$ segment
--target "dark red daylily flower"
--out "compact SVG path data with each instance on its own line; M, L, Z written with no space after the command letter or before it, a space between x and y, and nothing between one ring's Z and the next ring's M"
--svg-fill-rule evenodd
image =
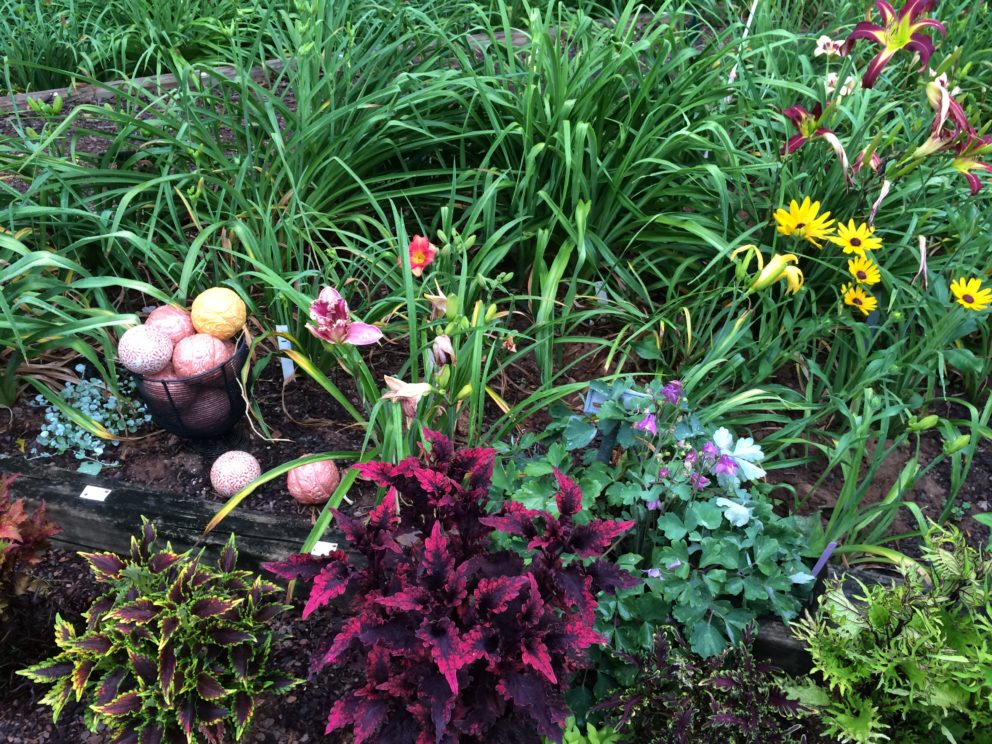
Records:
M848 157L842 145L833 131L819 125L822 114L821 106L818 102L814 107L812 113L800 105L796 105L783 110L783 115L791 121L799 132L789 138L781 150L782 155L792 154L802 147L809 140L819 138L826 140L832 147L840 162L846 179L850 181Z
M981 162L977 159L982 155L992 153L992 136L979 137L970 135L958 144L956 151L956 156L951 165L961 173L968 181L972 196L976 195L983 186L978 176L970 172L975 169L979 169L992 173L992 164Z
M881 71L898 50L905 49L918 52L921 62L921 73L925 68L935 48L932 39L920 31L926 28L934 28L945 35L945 27L938 20L919 17L934 7L936 0L908 0L898 14L886 0L877 0L874 4L882 17L885 27L865 21L858 23L845 42L845 49L849 53L856 41L860 39L872 40L882 45L883 49L872 59L863 77L862 84L864 88L872 88Z
M955 99L952 93L959 92L958 88L953 91L949 90L948 78L945 72L927 84L926 91L929 103L936 113L931 129L932 136L941 133L949 118L954 124L953 138L964 132L975 136L975 130L968 121L962 106Z

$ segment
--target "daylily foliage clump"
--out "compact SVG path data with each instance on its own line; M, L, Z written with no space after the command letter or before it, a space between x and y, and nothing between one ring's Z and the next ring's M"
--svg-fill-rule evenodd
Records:
M337 700L329 715L327 732L352 726L356 743L399 744L530 741L540 734L560 742L568 713L564 698L571 672L582 665L587 648L606 640L593 630L597 593L635 584L635 579L600 556L632 523L596 519L579 525L572 518L582 509L582 496L575 483L558 473L557 515L510 502L493 515L486 515L495 453L492 449L455 449L444 435L424 430L431 449L397 464L375 462L357 466L362 476L389 490L365 523L335 511L337 523L363 562L355 565L342 550L321 558L302 554L266 567L285 579L299 579L312 584L304 618L340 597L347 620L314 664L315 671L329 665L349 664L364 677L363 684ZM518 550L500 549L493 540L498 530L521 542Z

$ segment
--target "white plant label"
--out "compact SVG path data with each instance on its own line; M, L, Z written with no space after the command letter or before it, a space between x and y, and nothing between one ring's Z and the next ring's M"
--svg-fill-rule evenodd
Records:
M82 499L100 502L104 502L109 494L111 493L111 489L103 488L90 485L83 488L79 496Z
M295 371L295 366L293 361L286 357L281 357L280 360L284 381L288 381L294 377ZM281 337L277 337L277 344L279 349L284 350L290 349L291 345L288 339ZM288 333L288 325L276 325L276 331L280 333Z
M329 555L332 552L338 549L337 543L334 543L322 541L317 541L309 553L315 557L321 557Z

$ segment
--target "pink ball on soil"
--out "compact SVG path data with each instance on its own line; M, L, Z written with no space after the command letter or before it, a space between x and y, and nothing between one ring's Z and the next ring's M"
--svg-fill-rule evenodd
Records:
M333 461L322 461L299 466L289 471L287 475L287 487L290 494L298 503L306 505L320 505L326 503L340 482L340 475L337 467Z
M207 334L196 334L183 339L176 345L172 357L172 364L177 374L183 378L193 377L213 370L225 362L229 357L223 342L216 338Z
M121 363L129 370L134 373L144 375L156 373L164 369L169 363L173 354L173 343L167 336L153 329L142 326L136 326L126 331L121 337L118 347L118 357Z
M222 496L231 496L238 492L261 475L261 467L257 460L247 452L241 451L229 451L220 456L213 464L210 471L210 480L214 489Z
M154 329L167 336L175 345L183 339L196 333L189 313L185 310L175 306L168 305L159 307L152 311L146 319L144 325Z

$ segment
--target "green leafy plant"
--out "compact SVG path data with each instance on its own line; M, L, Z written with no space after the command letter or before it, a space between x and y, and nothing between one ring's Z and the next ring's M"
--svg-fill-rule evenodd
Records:
M131 433L151 420L144 403L132 395L136 392L133 380L129 377L120 385L118 394L112 393L100 378L81 378L77 381L66 383L62 390L61 400L68 406L116 437ZM81 427L66 415L62 407L57 408L44 396L39 394L33 399L36 405L45 406L44 422L37 438L37 446L31 448L31 454L41 456L71 452L77 460L86 460L98 466L112 463L100 462L108 446L119 447L119 440L101 438ZM80 375L85 374L85 366L80 364L74 370Z
M667 628L656 636L652 652L630 659L637 668L633 682L597 707L607 711L625 741L658 744L720 744L729 741L739 744L778 744L807 742L804 725L796 720L805 714L800 706L787 698L780 688L772 667L758 662L752 654L753 636L749 627L738 644L709 659L699 659L677 631Z
M839 580L832 583L820 598L817 609L792 625L793 633L808 646L816 672L822 676L822 684L812 678L786 686L790 696L819 713L828 734L861 744L883 741L908 744L939 735L956 744L986 741L992 722L992 658L987 641L992 630L989 608L992 604L992 561L983 550L969 547L959 529L934 525L927 531L920 567L903 568L903 580L889 585L860 585L862 594L848 597Z
M598 727L588 721L584 727L580 727L574 718L569 718L563 733L563 744L618 744L621 740L619 734L608 726ZM544 738L544 744L551 744L551 740Z
M788 621L800 611L800 598L808 593L814 578L804 563L804 531L799 519L776 515L770 502L747 484L764 475L762 449L749 437L734 437L726 427L708 428L689 409L680 382L654 382L641 389L624 379L610 384L595 381L591 386L584 415L563 411L548 428L551 445L540 455L509 460L497 473L494 482L508 497L530 508L544 508L554 491L550 478L554 468L569 470L592 500L583 518L604 517L634 520L636 526L617 548L619 565L642 572L644 584L604 598L600 606L602 627L616 649L635 653L650 649L655 631L671 618L683 628L695 653L712 657L740 638L743 629L758 617L772 613ZM536 444L534 437L520 444Z
M11 500L9 490L13 477L0 477L0 619L4 615L13 599L38 586L28 570L41 560L49 548L49 539L60 529L46 518L46 509L44 501L31 512L26 509L24 499Z
M19 673L39 683L53 685L42 701L52 707L55 721L71 699L86 701L85 722L92 732L105 725L115 741L208 741L215 744L243 738L251 723L259 696L283 693L299 682L273 670L270 654L278 636L267 624L289 607L278 602L279 587L245 571L235 570L237 552L232 534L215 565L203 561L203 552L176 554L168 543L161 549L156 546L156 529L144 519L140 539L132 537L130 555L123 558L111 553L81 554L105 589L84 615L88 624L81 632L58 616L54 633L61 653Z

